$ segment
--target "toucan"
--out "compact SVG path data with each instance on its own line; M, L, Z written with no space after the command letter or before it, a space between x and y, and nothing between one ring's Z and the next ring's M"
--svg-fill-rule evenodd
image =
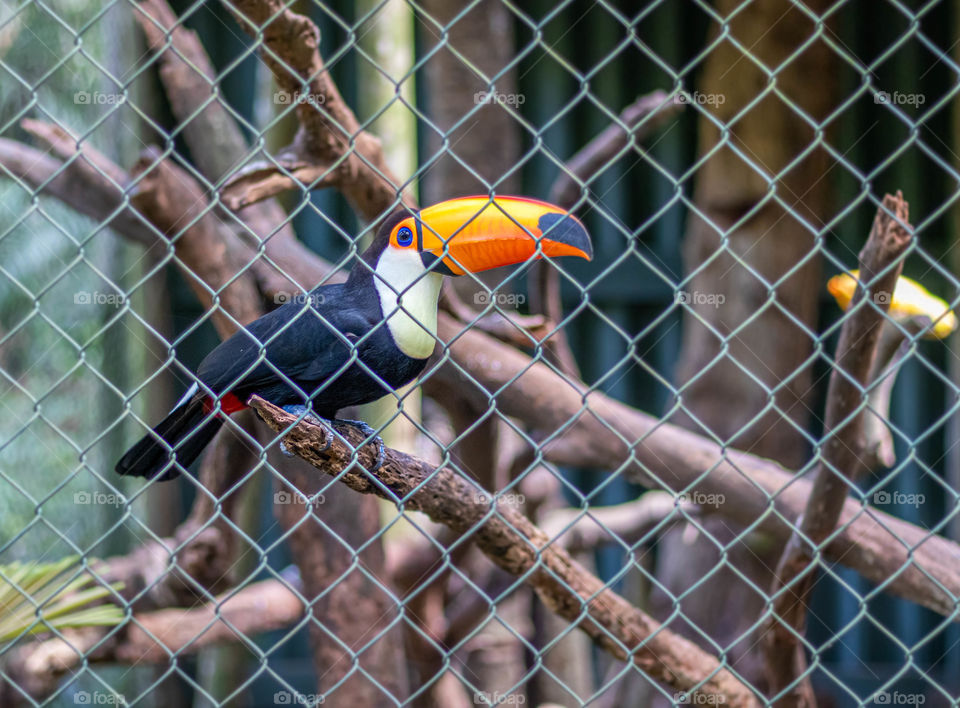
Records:
M435 347L439 296L444 276L456 276L524 262L541 257L575 256L592 259L592 244L582 223L560 207L532 199L506 196L475 196L448 200L416 211L403 207L388 215L368 248L356 261L345 283L322 285L303 298L294 299L244 327L210 352L200 364L195 382L165 419L124 454L115 467L117 473L161 480L173 479L194 461L223 425L226 416L244 409L253 394L282 407L306 407L314 416L332 421L343 408L374 401L414 380L423 370Z

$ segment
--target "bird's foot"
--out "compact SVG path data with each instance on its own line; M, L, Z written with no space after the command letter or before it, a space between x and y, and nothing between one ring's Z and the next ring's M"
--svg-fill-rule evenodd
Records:
M378 450L377 461L371 471L375 471L381 467L385 458L385 446L382 439L371 426L362 421L346 419L326 419L317 415L304 405L296 404L283 406L283 410L295 416L310 420L329 429L336 435L336 428L338 424L350 426L356 428L365 436L372 439L377 445ZM281 440L280 446L281 452L288 457L294 457L294 453L290 452ZM328 449L333 440L331 436L325 449Z
M301 404L292 404L290 405L282 406L283 410L298 417L302 416L306 419L312 419L321 422L330 422L319 416L306 406Z
M316 424L326 427L332 431L333 429L330 421L319 416L306 406L301 404L292 404L290 405L282 406L283 410L304 420L308 420ZM280 442L280 449L282 454L288 457L294 457L297 455L288 449L282 439ZM329 448L332 443L332 436L328 436L328 441L326 446L322 452Z
M356 420L344 419L336 419L332 421L332 425L341 424L357 428L362 434L373 439L370 441L377 445L378 452L376 464L367 471L373 472L379 469L382 465L385 459L385 446L381 436L377 434L375 430L365 422Z

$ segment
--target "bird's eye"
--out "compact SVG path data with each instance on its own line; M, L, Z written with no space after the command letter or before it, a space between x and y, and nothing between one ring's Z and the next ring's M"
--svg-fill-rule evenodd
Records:
M403 227L398 230L396 238L398 246L405 247L412 245L413 240L413 232L408 227Z

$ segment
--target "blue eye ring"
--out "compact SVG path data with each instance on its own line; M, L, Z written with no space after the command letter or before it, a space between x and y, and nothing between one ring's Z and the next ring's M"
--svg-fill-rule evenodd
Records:
M396 239L399 246L406 247L411 245L413 241L413 233L411 229L407 227L403 227L398 230Z

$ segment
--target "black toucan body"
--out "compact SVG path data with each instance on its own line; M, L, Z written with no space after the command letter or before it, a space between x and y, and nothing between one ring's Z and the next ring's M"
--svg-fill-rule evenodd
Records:
M559 207L519 197L468 197L450 200L416 212L401 209L390 216L380 228L372 244L358 260L345 283L321 286L300 300L287 303L250 324L215 348L200 364L196 382L169 415L121 458L116 467L118 474L170 480L192 463L217 433L226 416L243 409L254 393L278 406L307 405L317 416L333 419L342 408L374 401L412 381L422 372L436 342L437 303L443 276L476 272L546 256L574 255L590 259L593 250L583 225Z

